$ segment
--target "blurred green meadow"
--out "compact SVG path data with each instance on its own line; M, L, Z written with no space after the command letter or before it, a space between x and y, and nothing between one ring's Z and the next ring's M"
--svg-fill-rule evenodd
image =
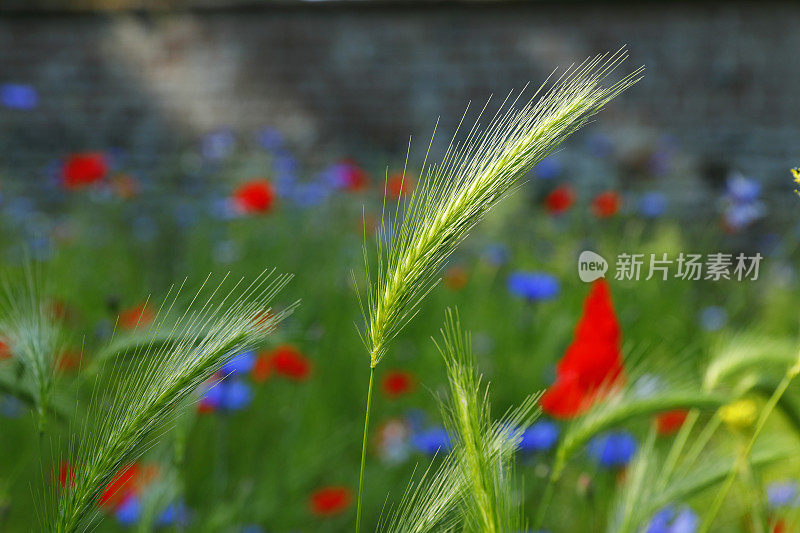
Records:
M112 490L99 495L97 531L348 531L354 518L369 360L357 330L364 323L356 292L366 290L363 246L373 249L383 210L388 218L403 207L416 183L421 147L415 147L404 178L402 156L386 165L372 154L358 160L335 157L322 168L307 168L293 156L292 141L270 127L261 132L214 131L164 165L161 177L142 175L126 163L124 151L68 154L36 181L0 176L0 252L7 285L19 284L23 271L33 271L44 305L63 330L53 396L43 437L31 402L30 379L9 345L0 354L0 531L30 531L71 479L70 439L85 418L91 395L144 353L113 348L138 345L161 318L174 316L159 306L181 287L174 307L182 310L212 272L211 281L252 279L268 268L295 275L273 303L276 311L302 301L267 340L231 367L218 385L203 387L140 459L122 470ZM638 478L644 459L667 455L690 408L698 422L685 438L702 442L699 465L733 460L745 446L766 403L797 355L798 233L791 213L775 216L756 179L732 174L714 192L716 201L688 219L685 206L662 185L681 173L679 148L652 146L638 180L624 179L630 167L611 138L588 129L528 175L526 183L475 229L448 262L438 283L376 369L365 478L363 526L372 531L386 507L399 502L410 480L453 445L442 427L439 399L447 392L447 372L434 343L448 308L458 308L463 327L471 332L477 365L489 387L493 412L498 416L556 380L555 365L569 347L591 286L578 277L578 254L588 249L608 260L607 279L621 333L625 373L624 412L583 425L580 417L554 417L545 412L522 440L515 467L524 487L517 496L531 518L546 498L552 498L538 527L552 531L616 530L614 518L629 496L657 478ZM797 385L792 383L768 419L747 466L738 473L712 529L716 531L794 531L798 526L798 444L800 420ZM675 496L630 528L634 531L694 531L721 488L719 481L663 493ZM684 280L675 276L680 253L762 255L757 279ZM615 279L619 254L645 254L640 280ZM646 279L651 254L672 258L668 279ZM572 446L551 496L544 495L564 442ZM689 400L646 403L684 393ZM704 442L700 434L714 424L713 434ZM708 369L723 367L718 382Z

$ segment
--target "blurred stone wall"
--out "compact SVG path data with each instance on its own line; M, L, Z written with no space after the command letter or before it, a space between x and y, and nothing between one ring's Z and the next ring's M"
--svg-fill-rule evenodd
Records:
M481 105L493 92L498 102L507 91L541 81L553 67L627 44L631 54L630 66L647 66L646 80L615 103L599 125L604 131L635 138L639 131L669 135L705 169L735 168L764 180L785 180L787 167L800 163L800 3L617 3L577 4L506 4L310 5L185 11L176 13L4 14L0 19L0 83L30 83L39 93L39 106L29 111L0 108L0 167L9 178L30 179L69 151L124 148L142 168L153 167L206 132L224 126L247 132L267 124L280 128L304 157L312 159L328 152L404 154L409 134L428 137L437 116L443 117L439 130L451 133L468 100Z

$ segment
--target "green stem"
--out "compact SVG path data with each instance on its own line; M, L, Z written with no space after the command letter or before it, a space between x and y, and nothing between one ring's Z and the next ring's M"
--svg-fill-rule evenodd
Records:
M537 511L534 520L534 529L537 530L541 528L545 515L553 496L554 486L560 477L563 467L562 462L559 457L550 476L548 476L548 481L545 490L537 508Z
M371 406L374 370L374 366L370 365L370 370L366 409L361 458L357 503L356 520L356 525L355 532L359 533L360 529L362 509L362 501L364 474L368 437L368 431Z
M679 458L685 447L689 436L699 416L699 410L692 409L683 423L675 439L667 457L663 468L660 475L659 485L661 492L665 489L678 464Z
M800 373L800 359L786 374L768 401L761 413L758 420L754 431L747 445L742 452L737 458L720 491L712 504L711 511L707 516L700 530L700 533L707 533L710 528L738 474L746 465L748 457L757 439L764 427L769 416L787 389L792 380Z

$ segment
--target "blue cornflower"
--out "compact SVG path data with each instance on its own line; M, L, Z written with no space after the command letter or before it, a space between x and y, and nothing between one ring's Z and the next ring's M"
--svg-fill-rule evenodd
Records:
M638 210L641 215L647 218L657 218L665 213L667 206L667 199L662 193L653 191L640 196L638 204Z
M697 514L688 507L684 505L677 513L674 507L668 506L656 513L651 520L646 530L646 533L694 533L697 529L699 520Z
M25 84L10 83L0 84L0 104L8 108L22 110L30 110L36 108L39 102L39 98L38 93L33 86Z
M717 331L723 328L727 321L727 312L723 307L717 306L708 306L701 311L700 316L701 327L707 331Z
M774 508L788 506L796 507L800 502L798 499L799 486L797 481L782 481L770 483L767 487L767 496L770 506Z
M216 410L221 407L223 393L221 385L222 385L221 381L213 383L207 384L202 396L200 399L198 408L202 411L211 412Z
M177 500L179 501L170 503L161 513L157 518L156 525L160 527L166 527L174 524L185 525L188 523L189 517L188 509L182 500Z
M37 210L33 201L26 197L9 197L4 208L7 215L15 222L24 223L33 218L37 215Z
M135 495L130 495L123 500L114 510L114 515L117 521L124 526L133 526L140 518L142 510L142 506L139 498Z
M274 157L273 164L273 169L278 176L295 176L299 165L297 159L289 153L282 153Z
M292 198L297 205L301 207L311 207L316 206L324 202L328 197L330 193L330 189L326 184L322 183L313 182L309 183L297 184L292 191Z
M209 133L204 136L201 141L201 151L204 158L208 160L215 161L221 160L229 156L234 151L236 140L234 134L229 128L215 130Z
M286 198L291 197L294 193L295 189L297 186L297 181L296 176L289 174L278 174L273 181L274 188L279 197Z
M613 141L608 135L601 133L594 133L589 136L586 143L589 153L592 155L599 158L605 158L613 155L614 149Z
M199 404L199 408L202 412L225 411L233 411L243 409L249 405L252 400L253 394L249 385L237 379L226 379L210 385L206 390L200 400Z
M724 213L724 221L727 226L732 229L737 230L744 228L763 217L765 213L765 207L759 202L751 202L742 204L733 204L727 207Z
M273 127L265 127L256 133L256 140L259 145L266 150L273 151L280 149L283 146L284 142L283 136L280 131Z
M430 455L435 455L437 451L446 452L450 450L452 446L450 437L445 429L441 427L436 427L415 433L411 436L411 445L420 452Z
M256 361L256 355L254 351L246 351L234 357L222 366L220 371L223 376L232 376L238 374L245 374L251 371Z
M524 451L545 451L551 449L558 439L559 435L559 429L555 422L547 420L540 420L535 423L524 431L521 437L520 445L520 449Z
M493 244L486 247L483 251L483 257L486 262L494 266L501 266L508 262L510 254L507 246L500 244Z
M209 211L212 216L220 220L231 220L240 216L236 209L234 201L228 197L216 198L212 200L209 207Z
M531 301L544 300L549 300L554 298L558 295L560 288L560 284L557 278L547 273L518 271L509 275L507 283L508 289L514 295L519 296Z
M7 418L18 418L24 413L25 405L20 400L13 396L7 395L3 395L0 399L0 413Z
M534 170L536 177L548 180L557 178L562 173L563 169L561 162L554 156L552 155L541 160L536 166Z
M591 440L588 446L588 454L601 465L609 468L625 466L632 458L636 452L637 448L637 443L634 437L629 433L625 431L614 431L605 433L597 436Z
M728 177L726 181L726 190L729 197L734 201L738 203L749 203L758 200L761 192L761 184L757 181L747 177L737 172Z
M225 380L224 384L222 400L220 405L221 409L229 411L240 410L245 408L251 403L253 395L251 388L248 384L238 380Z

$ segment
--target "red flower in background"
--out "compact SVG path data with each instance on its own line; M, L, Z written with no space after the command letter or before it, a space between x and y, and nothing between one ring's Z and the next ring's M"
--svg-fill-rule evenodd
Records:
M65 488L68 484L72 484L75 479L75 467L73 464L65 462L61 462L56 464L51 471L51 482L59 488Z
M138 463L134 463L119 470L105 488L98 501L98 505L102 507L111 508L115 507L124 501L127 496L135 492L136 487L136 483L139 479L141 474Z
M82 352L75 350L66 350L59 355L56 360L56 369L62 372L73 371L81 367L82 362Z
M656 427L658 434L665 436L673 434L679 430L687 418L688 411L683 409L677 409L659 414L656 419Z
M53 299L47 304L47 308L51 314L53 318L59 320L66 321L72 318L73 313L69 306L63 301L59 299Z
M263 331L274 331L277 327L277 322L273 319L275 319L275 315L271 310L267 309L268 310L259 311L255 313L253 317L253 321L254 325Z
M236 189L233 193L233 200L237 209L243 213L251 214L254 213L266 213L272 208L275 201L275 194L272 186L267 180L254 180L243 184Z
M386 197L390 199L397 199L410 194L414 190L415 182L408 174L396 173L389 176L386 183Z
M545 197L545 207L548 213L555 215L560 214L568 210L573 205L575 197L574 191L571 187L564 185L553 190Z
M108 172L108 164L105 157L102 153L80 153L70 155L63 164L61 172L61 182L64 187L68 189L77 189L103 180Z
M388 397L393 399L409 393L413 391L415 387L416 381L414 377L410 372L399 370L391 370L385 375L382 382L382 387L384 394Z
M155 318L155 314L149 306L143 303L125 310L120 313L118 322L120 327L128 330L142 328L146 327L152 323Z
M294 347L290 345L282 345L267 353L260 356L254 368L254 379L257 381L262 381L268 378L272 371L279 375L295 381L303 381L309 377L312 369L311 361L307 358L298 350Z
M591 205L593 214L599 218L607 218L613 216L618 213L621 203L621 197L617 192L611 191L606 191L595 197Z
M577 416L588 410L603 391L624 380L624 370L621 352L621 333L614 309L608 284L603 278L594 282L584 304L583 314L576 327L573 340L556 367L556 380L543 396L541 402L543 410L555 417L565 419Z
M346 509L350 504L352 499L350 489L346 487L325 487L314 492L309 499L310 508L312 513L320 517L336 515L340 513Z
M465 269L458 264L447 269L443 277L444 282L447 287L452 290L460 290L465 286L468 280L468 275Z
M7 343L2 340L0 340L0 360L8 359L12 357L12 354L10 348L7 344Z
M365 170L359 166L356 162L350 159L346 159L337 165L338 173L337 178L339 186L349 191L354 192L366 190L369 186L369 177Z
M266 381L272 374L273 368L272 370L271 354L267 352L262 352L257 358L252 370L252 374L253 380L260 383Z

